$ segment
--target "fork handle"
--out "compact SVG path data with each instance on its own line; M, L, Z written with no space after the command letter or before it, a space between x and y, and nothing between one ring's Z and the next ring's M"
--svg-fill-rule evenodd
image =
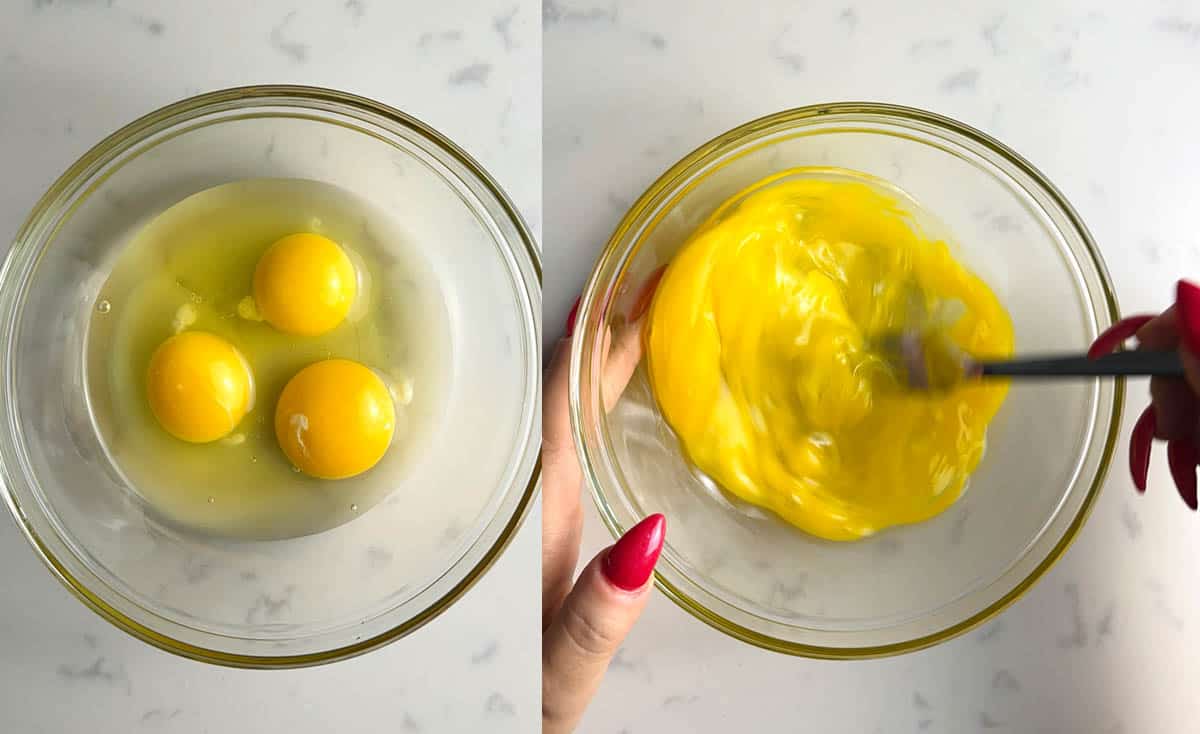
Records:
M987 376L1046 378L1095 377L1112 376L1148 376L1181 377L1185 374L1180 356L1177 351L1127 351L1114 353L1094 359L1075 354L979 363L980 374Z

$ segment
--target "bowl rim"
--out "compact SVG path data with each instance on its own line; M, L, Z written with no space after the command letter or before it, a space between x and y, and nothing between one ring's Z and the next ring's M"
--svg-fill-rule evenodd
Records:
M232 104L264 105L310 109L315 105L327 111L377 116L420 137L466 169L487 192L518 235L519 242L509 242L514 255L525 258L535 279L532 284L540 291L543 275L541 259L534 235L513 202L489 172L470 154L425 122L394 107L362 96L319 86L267 84L220 89L181 99L134 119L99 141L67 168L41 196L18 229L0 267L0 285L4 284L21 253L34 245L31 237L46 216L52 214L57 200L93 168L131 150L165 124L183 124L208 111ZM369 638L323 651L283 655L233 653L180 641L126 616L73 576L33 528L9 483L9 471L0 460L0 493L16 524L46 568L84 605L121 630L160 649L193 660L236 668L281 669L314 666L358 656L406 636L446 611L480 580L507 548L526 519L540 490L542 461L539 450L529 466L529 474L512 513L491 546L462 579L417 614ZM528 446L536 446L541 424L534 420ZM536 401L540 392L540 371L535 377L539 387L533 397ZM533 328L540 332L540 323L535 313ZM367 119L359 118L360 123L378 125Z
M1120 313L1115 289L1100 252L1086 225L1062 193L1034 165L1010 147L982 131L944 115L909 106L869 101L849 101L812 104L788 109L750 120L714 137L688 153L652 182L623 216L599 254L582 292L577 323L586 324L605 284L597 277L608 265L624 256L618 249L629 231L651 210L664 193L688 184L687 173L710 158L717 159L743 140L760 132L835 116L858 115L880 120L921 124L962 137L996 155L1028 177L1058 207L1080 239L1096 272L1109 319L1115 323ZM1114 380L1112 412L1096 472L1074 517L1045 557L1004 595L970 617L929 634L904 641L879 645L839 647L787 641L749 628L713 612L670 581L661 571L655 569L654 584L664 595L700 621L739 640L767 650L816 659L843 660L882 658L921 650L955 638L995 617L1022 597L1063 556L1090 515L1105 482L1117 442L1124 402L1125 379ZM569 373L569 401L573 440L600 519L615 539L629 529L621 527L603 495L584 436L582 383L583 338L572 344Z

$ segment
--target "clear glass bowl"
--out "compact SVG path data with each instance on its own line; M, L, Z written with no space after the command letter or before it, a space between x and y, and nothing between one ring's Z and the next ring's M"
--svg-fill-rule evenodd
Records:
M124 127L88 152L51 187L22 227L0 273L0 354L4 360L0 404L0 464L5 498L22 530L56 576L82 601L121 628L166 650L205 661L251 667L286 667L322 663L358 654L408 634L446 609L488 569L514 535L530 507L540 476L540 262L531 234L500 187L465 152L424 124L394 109L363 98L318 88L263 86L214 92L173 104ZM438 433L403 479L403 490L345 525L308 537L255 543L204 536L167 524L123 482L102 448L84 396L84 342L98 292L120 247L145 221L189 195L219 184L254 177L306 178L337 185L391 214L408 236L421 243L445 297L450 325L450 376Z
M960 501L930 521L885 531L857 543L820 541L712 490L690 470L659 412L641 367L610 413L602 410L599 335L626 322L646 283L718 204L757 180L796 166L832 166L874 174L902 188L942 222L958 244L958 256L989 283L1014 317L1017 352L1083 350L1118 314L1115 294L1096 246L1069 203L1033 166L999 142L956 121L915 109L872 103L846 103L799 108L750 122L707 143L672 167L642 195L622 221L600 257L583 295L571 365L570 401L577 448L603 520L616 536L652 512L668 517L667 542L655 576L660 589L696 617L744 641L780 652L827 658L872 657L915 650L954 637L997 613L1025 592L1064 552L1094 504L1114 448L1123 397L1121 381L1014 385L989 431L987 453Z

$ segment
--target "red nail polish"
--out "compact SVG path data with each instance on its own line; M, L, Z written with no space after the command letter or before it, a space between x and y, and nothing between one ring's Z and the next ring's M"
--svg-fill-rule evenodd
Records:
M644 315L652 301L658 285L662 278L666 268L665 265L656 270L649 276L639 292L630 313L630 321L636 321Z
M1178 311L1182 337L1187 348L1194 354L1200 354L1200 286L1185 280L1180 280L1177 285L1176 304Z
M632 591L642 588L651 576L662 549L665 533L665 517L660 514L653 514L644 519L623 535L609 551L602 563L602 574L615 586L627 591Z
M576 299L570 310L566 321L565 332L566 337L571 337L574 333L581 297Z
M1156 430L1156 418L1153 406L1149 406L1142 413L1135 424L1131 435L1129 447L1129 460L1131 475L1135 486L1140 494L1145 492L1152 444Z
M1124 342L1135 335L1143 326L1155 317L1151 315L1141 315L1126 318L1119 321L1107 329L1099 335L1088 350L1088 359L1094 359L1112 352Z
M1196 469L1197 455L1190 439L1172 440L1168 444L1168 461L1171 473L1179 494L1189 508L1195 511L1197 507L1197 484Z

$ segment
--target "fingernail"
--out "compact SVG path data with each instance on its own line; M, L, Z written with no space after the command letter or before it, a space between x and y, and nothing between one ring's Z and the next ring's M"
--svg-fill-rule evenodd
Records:
M630 313L629 321L636 321L644 315L649 306L652 301L658 285L662 278L666 268L665 264L652 273L643 285L636 298Z
M1151 315L1141 315L1126 318L1119 321L1107 329L1099 335L1088 350L1088 359L1094 359L1112 352L1124 342L1135 335L1143 326L1155 317Z
M1190 440L1181 439L1168 442L1168 462L1172 476L1180 496L1194 512L1197 508L1197 487L1196 468L1197 454Z
M1135 424L1130 438L1129 459L1131 475L1135 486L1140 494L1145 492L1152 443L1156 429L1156 420L1153 406L1149 406L1142 413Z
M665 533L665 517L661 514L654 514L644 519L624 534L610 550L602 563L603 574L614 586L627 591L632 591L642 588L651 576L662 549Z
M1186 280L1180 280L1177 285L1176 302L1179 315L1182 334L1185 344L1193 354L1200 354L1200 287Z
M581 297L576 299L568 314L565 327L565 335L570 338L574 333Z

